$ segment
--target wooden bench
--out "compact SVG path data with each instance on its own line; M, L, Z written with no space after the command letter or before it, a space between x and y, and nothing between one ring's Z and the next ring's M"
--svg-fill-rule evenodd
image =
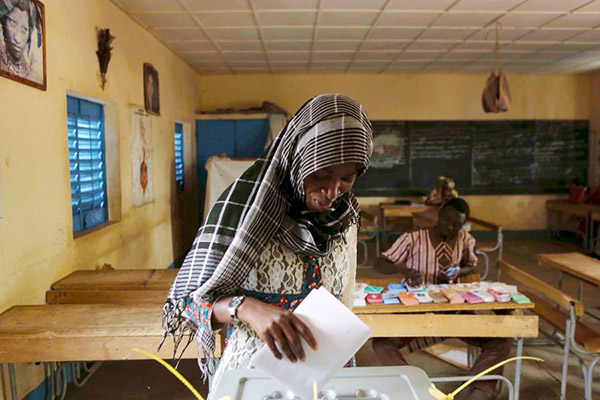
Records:
M509 277L518 283L520 291L531 299L535 303L534 311L537 315L565 334L564 353L561 387L561 399L565 399L567 380L568 356L571 351L579 358L584 373L585 399L590 400L593 380L593 370L595 365L600 359L600 334L579 320L584 314L584 307L583 303L545 282L527 273L503 260L499 260L499 269L504 278ZM591 355L595 358L588 366L580 355Z

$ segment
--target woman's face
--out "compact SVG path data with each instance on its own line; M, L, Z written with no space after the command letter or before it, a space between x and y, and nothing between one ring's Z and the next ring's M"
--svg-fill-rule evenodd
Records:
M304 179L305 202L308 209L315 212L322 212L330 208L335 200L343 194L351 190L359 171L359 164L350 162L320 169L311 174Z
M30 31L29 24L29 17L27 12L17 7L15 7L7 16L5 22L4 31L6 47L8 51L8 53L14 61L19 61L21 60L26 49Z

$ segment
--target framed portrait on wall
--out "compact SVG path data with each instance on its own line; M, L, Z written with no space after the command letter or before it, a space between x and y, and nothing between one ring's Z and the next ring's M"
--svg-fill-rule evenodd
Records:
M144 98L145 110L149 113L155 115L160 115L159 81L158 77L158 73L154 67L149 63L144 63Z
M42 90L46 90L46 49L45 26L45 15L44 4L37 0L0 0L0 76L17 81Z

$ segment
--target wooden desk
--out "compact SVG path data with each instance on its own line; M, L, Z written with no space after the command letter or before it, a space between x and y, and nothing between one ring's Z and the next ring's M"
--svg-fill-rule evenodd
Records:
M541 265L548 265L557 268L561 271L600 288L600 260L590 257L580 253L572 252L570 253L542 254L538 254L536 255Z
M582 218L586 220L584 236L584 248L589 250L592 235L590 227L592 222L591 218L592 212L600 212L600 206L588 204L578 204L570 202L566 200L547 200L546 204L547 214L547 227L549 235L552 236L552 232L556 229L560 229L563 214ZM554 217L556 214L556 223Z
M364 307L355 307L353 310L356 315L373 329L373 337L505 337L517 339L517 348L516 355L521 356L523 352L523 338L534 338L538 336L539 319L537 315L523 315L523 309L534 308L534 304L519 305L515 303L455 304L420 304L415 306L393 305L368 305ZM514 310L514 315L478 314L443 314L439 312L456 311L496 310L499 309L510 309ZM519 400L519 394L521 371L521 363L519 359L516 363L514 380L515 400ZM361 282L383 286L388 284L394 280L386 277L385 279L360 279Z
M46 294L46 303L51 304L87 304L110 303L127 303L131 304L148 303L160 304L166 300L167 294L179 270L173 269L151 270L138 269L140 270L95 270L75 271L52 285L50 290Z

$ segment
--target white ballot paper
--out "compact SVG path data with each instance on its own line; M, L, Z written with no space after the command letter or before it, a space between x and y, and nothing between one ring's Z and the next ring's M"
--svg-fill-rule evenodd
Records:
M318 350L313 351L302 338L302 343L307 361L292 363L284 354L282 360L276 359L267 346L263 345L252 358L252 364L266 373L271 377L285 385L297 395L306 400L313 399L313 381L321 388L348 362L372 334L372 329L362 321L323 287L316 290L311 291L294 312L311 330L317 342Z

